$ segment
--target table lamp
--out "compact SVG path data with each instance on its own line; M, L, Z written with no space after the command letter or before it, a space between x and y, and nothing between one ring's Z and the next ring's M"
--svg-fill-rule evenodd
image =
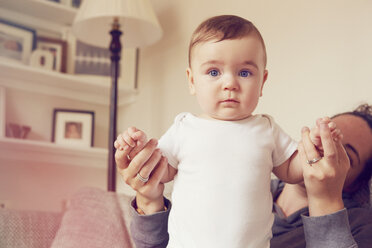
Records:
M111 53L111 79L110 102L109 150L108 159L108 191L116 191L116 178L115 149L113 145L117 135L116 131L117 113L117 96L118 78L120 65L121 49L122 43L125 48L133 48L146 46L160 39L162 31L149 0L84 0L78 11L72 26L72 30L77 39L87 44L102 47L107 47Z

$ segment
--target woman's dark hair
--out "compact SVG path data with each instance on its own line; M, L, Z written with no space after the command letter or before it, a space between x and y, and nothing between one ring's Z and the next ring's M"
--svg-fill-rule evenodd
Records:
M352 187L356 191L366 191L368 192L368 196L366 200L369 202L369 196L370 192L369 185L369 181L371 180L372 174L372 153L369 158L365 164L364 168L357 178L354 182ZM350 112L341 113L334 116L332 118L343 115L352 115L358 117L362 119L367 123L370 128L370 129L372 133L372 105L365 104L361 104L354 110Z

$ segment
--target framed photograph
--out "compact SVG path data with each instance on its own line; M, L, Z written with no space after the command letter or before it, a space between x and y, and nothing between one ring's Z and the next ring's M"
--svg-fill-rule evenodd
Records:
M89 45L77 40L70 32L68 35L68 58L67 73L74 74L83 77L92 82L103 83L111 83L111 61L109 48L103 48ZM123 49L121 53L119 80L118 78L119 87L124 86L133 89L137 89L138 62L139 54L139 49Z
M71 146L93 147L94 137L94 112L90 111L79 110L63 109L54 109L53 115L52 136L52 142L59 144Z
M0 137L5 137L6 127L6 122L5 118L6 118L5 112L6 110L5 93L5 88L0 86Z
M35 47L36 43L36 30L13 23L0 19L0 55L1 57L26 64L28 64L30 56L32 51Z
M67 70L67 42L59 39L52 38L40 36L38 36L37 39L37 49L47 51L51 53L53 57L52 63L53 63L52 69L56 71L62 72L66 72Z

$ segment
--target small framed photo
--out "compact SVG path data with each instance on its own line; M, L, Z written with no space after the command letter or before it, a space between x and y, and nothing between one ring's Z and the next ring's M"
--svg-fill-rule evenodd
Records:
M93 147L94 137L94 112L92 111L77 110L65 109L54 109L53 115L52 138L52 142L59 144L73 146L89 147Z
M30 56L32 51L35 47L36 43L36 30L26 27L0 19L0 55L1 57L26 64L28 64Z
M52 70L53 70L61 72L66 72L67 68L67 42L59 39L51 38L42 36L38 36L37 39L37 49L50 52L51 53L53 57L52 61L53 65L52 66Z
M6 127L6 119L5 121L6 116L5 114L6 110L5 93L5 88L0 86L0 137L5 137Z

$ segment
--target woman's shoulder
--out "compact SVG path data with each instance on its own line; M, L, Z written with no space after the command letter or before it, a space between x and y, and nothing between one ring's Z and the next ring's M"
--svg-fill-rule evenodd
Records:
M353 208L347 209L350 228L350 230L352 234L354 239L358 245L358 247L371 247L372 241L372 210L371 208L359 207L355 207Z
M349 208L347 209L349 218L350 224L354 223L355 224L367 223L371 225L371 229L372 227L372 208L362 207L352 207L354 208Z

